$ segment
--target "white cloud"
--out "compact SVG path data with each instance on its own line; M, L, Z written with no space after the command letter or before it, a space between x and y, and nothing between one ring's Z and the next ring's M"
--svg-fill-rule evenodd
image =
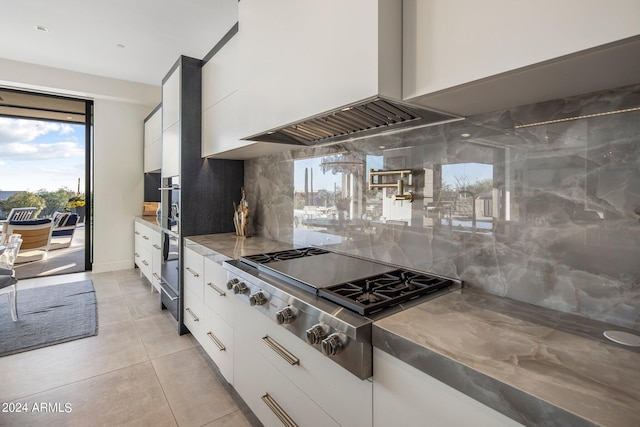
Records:
M85 151L80 145L74 142L59 142L48 144L41 144L14 142L15 143L0 144L0 156L5 160L9 159L14 160L40 160L57 159L79 157L84 157Z
M73 127L67 124L34 120L17 119L0 117L0 144L10 143L27 142L32 141L37 138L52 132L56 132L61 135L67 135L74 132Z

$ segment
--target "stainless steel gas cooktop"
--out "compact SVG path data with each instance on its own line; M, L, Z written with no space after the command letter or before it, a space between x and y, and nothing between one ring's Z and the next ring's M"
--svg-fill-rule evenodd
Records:
M243 257L238 260L225 262L225 267L229 272L228 288L269 317L355 375L363 379L370 377L372 373L371 325L376 320L460 287L459 281L333 252L318 247L308 247Z

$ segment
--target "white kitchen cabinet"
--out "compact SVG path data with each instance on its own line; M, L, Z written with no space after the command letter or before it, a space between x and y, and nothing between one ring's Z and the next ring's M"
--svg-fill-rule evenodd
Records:
M442 427L476 426L480 427L521 426L517 422L407 364L379 349L374 348L373 363L374 370L373 383L373 413L374 427L431 425Z
M179 64L164 82L162 88L162 171L161 173L162 177L168 177L180 175L180 164L181 122L181 74L182 68Z
M265 2L261 0L244 0L239 3L238 59L240 78L240 107L244 137L253 135L281 126L376 95L381 95L401 99L402 50L402 2L383 0L352 0L347 2L333 1L320 2L313 0L280 0Z
M183 318L185 325L218 367L228 383L233 384L234 364L234 345L233 326L234 309L236 301L228 296L226 288L226 271L216 262L206 259L197 252L184 246L184 283L185 289L184 314Z
M339 425L353 427L368 427L372 425L372 383L367 380L361 380L341 367L296 336L240 299L236 313L236 324L234 330L236 338L236 360L234 378L234 384L240 394L251 407L251 400L260 408L256 411L264 411L264 404L257 395L280 387L281 383L290 383L296 385L291 394L301 394L308 398L310 402L300 404L316 407L328 414L333 421ZM258 362L268 367L247 375L246 370L254 370L250 360L244 360L248 353L252 359L264 358ZM282 401L282 405L290 405L286 410L297 410L292 404L294 396L282 392L279 397ZM265 378L255 378L266 370L279 372L275 377L265 374ZM289 414L302 426L310 422L307 418L297 418L293 413ZM252 375L255 382L249 381ZM289 356L283 357L283 353Z
M161 277L162 257L162 238L163 234L159 231L151 230L151 257L152 265L151 280L152 284L157 291L160 292Z
M154 259L157 258L156 250L154 246L154 242L160 242L160 233L138 222L134 222L134 262L139 268L141 272L150 282L154 288L158 289L160 283L154 277L154 272L159 275L160 265L154 266Z
M184 271L183 273L185 289L191 291L198 299L203 300L204 296L203 286L204 282L204 269L203 256L192 250L186 247L185 246L183 255L184 263Z
M238 50L238 38L234 36L229 39L202 68L202 107L203 111L230 95L233 92L237 91L239 87L238 76L238 62L237 58Z
M261 347L264 346L260 339L256 340L256 334L260 334L256 328L265 323L266 319L257 318L260 323L256 324L256 315L263 316L251 307L239 305L234 329L235 345L234 374L234 387L254 413L265 426L281 426L285 424L281 419L288 418L298 425L315 427L340 426L335 420L261 354ZM363 408L354 408L361 412Z
M180 120L181 108L181 67L179 64L164 81L162 87L162 103L163 107L162 112L162 131L166 130Z
M523 2L515 8L510 0L494 0L479 2L472 0L451 1L445 0L404 0L403 5L403 99L456 114L467 115L619 86L626 82L606 83L617 74L627 72L610 63L603 67L596 62L608 60L588 52L592 62L577 62L577 69L556 59L635 36L640 35L640 2L632 0L613 0L609 2L585 2L581 0ZM518 70L514 75L504 74ZM597 84L605 84L598 89Z
M160 170L162 166L162 108L159 107L145 120L144 125L144 172L154 172Z
M293 148L284 144L262 143L242 140L243 136L248 136L250 132L244 129L248 118L240 109L240 101L242 97L242 90L239 77L240 71L238 59L238 35L236 34L202 67L202 157L210 157L230 159L241 159L257 157Z
M167 129L163 131L162 150L162 177L168 177L180 175L180 120Z

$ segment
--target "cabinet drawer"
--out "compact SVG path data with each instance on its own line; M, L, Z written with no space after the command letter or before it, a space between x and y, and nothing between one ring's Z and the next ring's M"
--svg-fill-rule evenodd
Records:
M244 306L237 313L243 317L242 325L252 325L242 334L253 343L254 353L259 353L275 367L281 374L285 376L335 419L340 425L354 427L372 426L372 411L362 409L372 407L373 397L372 393L373 387L371 381L359 379L308 345L290 332L251 307Z
M259 419L266 426L281 426L285 423L280 419L287 417L299 426L309 426L316 427L336 426L340 425L290 381L257 351L256 345L249 340L240 338L236 335L236 363L234 373L234 387Z
M187 289L185 289L184 296L184 311L183 315L184 323L195 338L199 341L204 341L204 323L205 319L204 304L201 299L197 297L194 293Z
M205 258L204 261L204 301L214 312L228 323L233 325L233 314L235 304L240 302L233 296L233 293L226 288L227 276L227 272L220 264Z
M183 274L184 278L185 289L190 291L202 301L204 297L203 292L204 273L203 256L190 249L184 247L184 270Z
M161 271L162 261L162 234L157 231L152 231L151 246L151 257L152 271L151 275L153 279L152 282L153 286L160 292Z
M203 337L200 343L218 367L225 378L230 384L233 384L233 367L234 345L233 329L221 318L205 305L204 307L205 315L205 320L202 326Z

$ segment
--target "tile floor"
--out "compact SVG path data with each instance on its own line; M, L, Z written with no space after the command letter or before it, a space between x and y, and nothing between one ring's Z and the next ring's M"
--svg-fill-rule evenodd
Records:
M259 422L232 388L223 378L214 364L191 335L178 336L175 320L159 308L159 293L150 291L148 282L134 269L117 272L94 274L89 272L21 280L18 289L89 279L93 280L97 298L99 332L96 336L0 358L0 426L205 426L210 427L259 426ZM16 403L29 409L26 413L2 411L16 408ZM33 407L39 408L44 404L43 412L34 412Z

